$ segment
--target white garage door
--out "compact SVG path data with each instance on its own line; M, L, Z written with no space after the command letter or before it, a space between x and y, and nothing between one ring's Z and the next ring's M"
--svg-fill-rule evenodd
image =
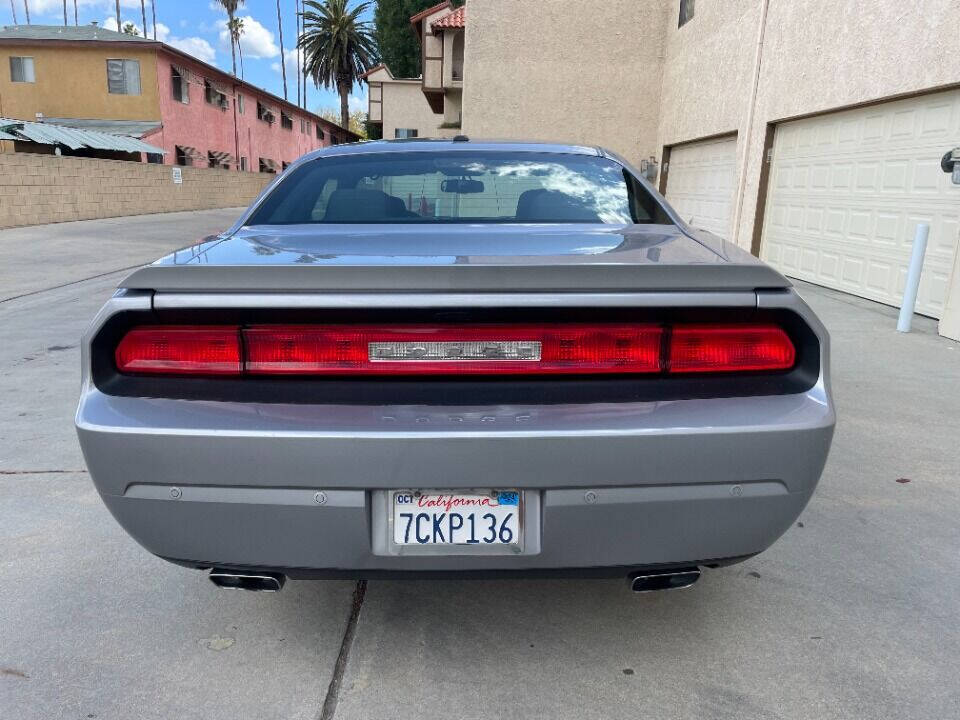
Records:
M939 160L946 151L960 145L960 91L950 91L787 123L776 127L761 255L784 274L889 304L900 306L916 223L930 223L931 229L916 311L935 317L942 316L960 224L960 191L940 169Z
M736 136L694 143L673 147L670 152L667 178L666 197L682 218L696 227L706 229L726 239L730 234L730 222L736 178Z

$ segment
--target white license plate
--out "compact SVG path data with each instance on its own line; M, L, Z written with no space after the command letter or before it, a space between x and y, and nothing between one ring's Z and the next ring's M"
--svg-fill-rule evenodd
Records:
M394 542L398 545L516 545L520 544L520 492L515 490L498 490L500 491L461 493L433 493L402 491L393 493L393 512Z

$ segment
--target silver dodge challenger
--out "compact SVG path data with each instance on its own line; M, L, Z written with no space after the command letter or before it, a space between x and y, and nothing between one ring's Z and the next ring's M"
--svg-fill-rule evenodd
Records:
M828 334L786 278L730 242L689 226L628 162L600 148L532 143L485 143L458 137L452 140L371 142L323 149L305 156L276 178L231 228L132 273L98 314L84 338L77 430L89 471L106 506L124 529L153 555L204 571L221 587L276 591L291 578L477 575L626 577L635 591L689 587L704 569L736 563L763 551L792 525L812 495L826 461L835 423L829 380Z

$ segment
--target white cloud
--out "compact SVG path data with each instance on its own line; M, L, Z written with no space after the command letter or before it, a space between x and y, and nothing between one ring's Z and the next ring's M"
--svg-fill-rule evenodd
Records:
M178 49L204 62L211 64L215 63L216 54L214 48L205 39L195 36L183 38L174 37L170 36L165 42L169 45Z
M274 34L251 16L239 16L243 21L243 32L239 39L244 58L272 58L280 55L279 49L274 39ZM224 18L219 24L219 37L221 45L228 50L230 46L230 35Z
M166 25L160 22L157 22L156 27L156 32L157 40L161 42L168 42L170 35L170 28Z
M303 61L303 51L297 48L286 49L284 53L284 58L288 80L296 77L297 73L297 59L299 54L301 70ZM281 67L279 62L273 62L270 67L276 73L281 73Z
M215 62L216 54L214 49L207 40L197 36L185 37L179 37L171 35L170 27L158 21L157 26L157 39L190 55L200 60L211 64Z
M118 31L118 28L115 16L109 16L101 22L101 26L107 30ZM125 26L129 23L133 24L137 32L138 36L143 37L143 30L140 25L129 18L125 18L121 11L121 23Z
M361 111L366 112L368 108L368 103L366 95L361 96L351 95L348 96L348 101L349 111L351 112Z

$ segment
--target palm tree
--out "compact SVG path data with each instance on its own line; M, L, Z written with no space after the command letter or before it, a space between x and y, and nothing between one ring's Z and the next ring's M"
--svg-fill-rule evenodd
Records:
M156 4L156 0L151 0L152 15L153 31L153 38L156 42L157 37L156 16L155 8Z
M77 4L77 0L73 0L74 10L75 26L78 26L78 15Z
M18 23L15 5L14 0L10 0L11 14L12 12L14 26L15 25L19 24Z
M276 6L277 6L278 27L279 35L281 62L280 63L282 72L283 86L283 92L284 100L288 100L287 86L287 82L285 66L285 60L283 42L282 19L281 20L280 0L277 0Z
M231 37L231 49L233 74L236 78L236 54L235 43L238 41L239 35L235 33L236 26L234 22L235 14L239 7L244 4L244 0L219 0L220 4L227 13L228 17L227 27Z
M30 20L29 7L28 0L23 0L24 7L26 16L26 21L29 26L31 24Z
M118 32L121 31L122 25L121 26L120 4L120 0L116 0L115 6L116 12L116 20L117 24Z
M67 5L66 0L63 0L63 10L64 26L67 26Z
M367 1L361 2L352 9L348 7L349 0L304 0L304 30L298 41L298 47L303 49L305 56L304 72L311 77L318 88L322 82L325 88L335 87L340 97L340 127L349 128L348 96L364 72L376 63L377 53L369 24L359 19L371 4Z
M236 47L240 57L240 62L241 72L240 76L242 79L244 74L243 65L242 48L240 44L240 37L244 32L244 22L242 18L234 18L228 21L228 29L230 32L231 38L231 42L236 44Z
M145 39L147 36L147 24L145 10L145 0L141 0L141 4L143 35Z

